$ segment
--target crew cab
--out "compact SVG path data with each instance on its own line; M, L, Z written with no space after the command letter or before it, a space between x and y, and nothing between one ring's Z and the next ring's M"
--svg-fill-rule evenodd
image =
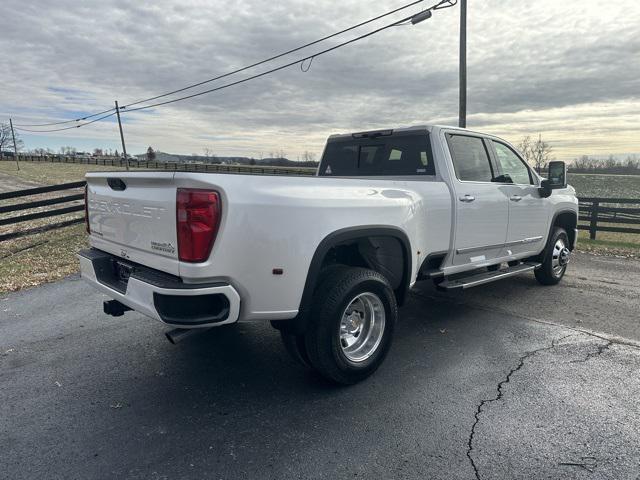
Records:
M454 127L420 126L330 136L315 176L298 176L156 171L88 173L86 192L87 225L91 248L79 253L82 277L112 299L104 304L105 312L116 316L133 309L175 328L167 336L173 341L204 328L249 321L268 321L280 331L285 347L298 361L334 381L349 384L364 379L379 367L390 347L399 307L416 281L432 281L443 291L454 292L531 271L542 285L552 285L562 280L577 239L578 204L574 189L566 184L566 165L551 161L548 180L539 176L512 145L497 137Z

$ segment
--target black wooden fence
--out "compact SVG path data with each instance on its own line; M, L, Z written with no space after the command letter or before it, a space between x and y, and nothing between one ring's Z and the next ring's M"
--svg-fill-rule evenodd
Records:
M15 203L8 205L0 205L0 227L10 225L18 224L23 222L67 215L84 210L84 204L77 204L58 208L35 211L31 213L7 216L5 214L69 203L84 199L84 192L78 192L66 195L34 200L30 200L35 196L52 192L75 190L84 187L85 181L68 183L0 193L0 201L28 197L28 202ZM60 222L56 222L24 230L12 231L0 235L0 242L68 226L83 222L84 216L74 218Z
M239 173L269 175L300 175L313 176L317 169L308 167L282 166L243 165L203 163L164 162L134 159L129 159L128 164L130 168L140 169L205 172L212 173ZM57 155L19 155L18 162L43 163L55 163L78 164L120 167L125 169L127 162L124 158L108 157L80 157ZM15 162L15 157L0 156L0 161L10 161Z
M640 234L640 199L618 198L581 197L579 200L579 229L589 231L590 238L595 240L598 232L614 232L634 234Z

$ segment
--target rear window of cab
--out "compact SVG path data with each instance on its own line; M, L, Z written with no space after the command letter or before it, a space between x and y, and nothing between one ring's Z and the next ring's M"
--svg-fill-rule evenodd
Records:
M322 158L319 171L319 176L400 176L435 175L435 170L429 137L424 131L420 133L371 136L361 138L349 137L333 139L329 140Z

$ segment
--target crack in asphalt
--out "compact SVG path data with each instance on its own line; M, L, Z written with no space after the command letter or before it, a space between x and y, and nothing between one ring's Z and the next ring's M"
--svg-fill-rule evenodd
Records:
M503 398L504 393L503 389L505 385L509 383L512 375L519 371L524 366L527 359L540 352L547 351L554 349L560 341L561 341L575 334L570 334L557 339L552 340L551 346L541 348L527 352L519 358L517 365L509 371L504 380L499 383L496 390L497 394L494 398L482 400L478 406L474 415L475 419L468 438L466 455L470 462L477 480L481 480L478 468L472 456L473 448L473 443L476 428L479 423L481 414L485 405L499 401Z
M537 318L503 308L489 307L478 303L439 295L427 294L413 290L408 294L418 299L449 303L455 306L467 307L494 312L498 311L502 313L537 323L575 332L551 341L551 346L538 349L528 352L520 357L516 366L510 370L505 378L498 384L495 398L482 400L475 410L474 421L468 438L466 455L474 471L476 480L481 480L480 472L473 457L473 445L478 424L485 405L501 400L504 394L503 390L505 385L510 382L512 375L523 368L527 359L540 352L554 349L560 341L575 335L586 335L606 342L598 345L596 349L586 355L584 359L571 361L570 363L583 363L602 354L614 345L620 345L640 349L640 344L635 341L572 326L557 323Z
M570 361L569 363L582 363L586 362L590 359L601 355L605 351L614 345L615 342L608 340L607 343L598 345L596 350L587 354L584 359Z

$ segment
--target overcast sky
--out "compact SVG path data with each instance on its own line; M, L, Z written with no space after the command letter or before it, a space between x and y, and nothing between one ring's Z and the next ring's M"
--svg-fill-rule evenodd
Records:
M70 119L111 107L116 98L123 104L218 75L307 42L405 4L408 0L365 1L361 0L271 1L196 0L139 2L123 0L5 0L0 22L1 67L0 122L12 116L16 124ZM307 150L320 155L325 138L333 133L429 123L457 124L458 53L458 7L436 11L431 19L418 25L393 28L315 60L306 74L296 66L252 82L158 109L125 115L125 135L130 152L139 153L151 144L155 149L173 153L202 153L205 147L220 155L264 156L281 149L293 160ZM568 161L579 155L627 154L640 152L640 6L637 1L469 0L468 41L468 126L517 142L523 135L540 133L553 146L555 157ZM79 149L120 148L117 125L109 120L79 129L45 135L21 134L27 148L73 146ZM327 47L422 9L421 5L328 42ZM300 53L274 62L273 66L297 59ZM238 75L237 79L267 69L260 67Z

